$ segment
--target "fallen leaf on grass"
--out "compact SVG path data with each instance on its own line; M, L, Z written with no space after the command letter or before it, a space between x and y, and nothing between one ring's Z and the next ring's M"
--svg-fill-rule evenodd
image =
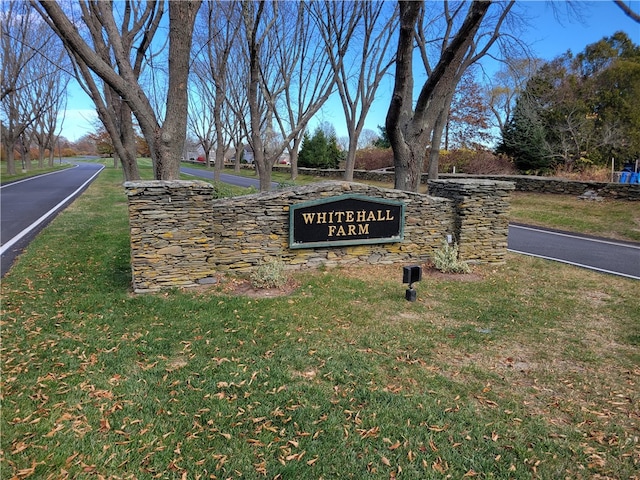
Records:
M443 426L435 425L431 425L427 428L432 431L439 432L445 431L449 426L450 425L446 424Z
M18 470L17 474L17 478L27 478L34 474L37 466L38 464L37 462L33 461L32 466L28 468L24 469Z
M363 439L364 438L374 438L378 436L380 429L380 427L376 426L377 427L373 427L370 429L357 429L357 431Z
M102 418L100 421L100 426L99 431L102 432L106 432L110 430L111 428L109 421L105 418Z
M446 461L445 463L439 456L432 464L432 469L440 473L445 473L449 468L449 467Z
M392 451L400 447L401 445L402 444L398 441L395 442L395 443L389 446L389 450L393 450Z
M51 431L44 435L44 437L49 438L53 437L57 432L61 431L64 427L65 426L61 424L57 424Z
M14 449L11 451L11 455L15 455L27 449L29 445L24 442L18 442L18 443L14 445Z

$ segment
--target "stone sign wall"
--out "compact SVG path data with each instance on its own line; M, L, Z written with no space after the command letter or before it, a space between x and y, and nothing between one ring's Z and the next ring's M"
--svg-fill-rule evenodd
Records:
M150 181L126 182L125 187L129 202L133 287L136 292L150 292L172 287L186 287L213 282L218 274L225 272L249 272L271 259L282 260L289 269L308 267L368 264L420 263L428 261L449 234L459 243L462 261L504 263L507 241L509 194L514 185L506 182L439 180L430 182L431 196L355 183L329 181L271 192L224 199L213 199L213 186L203 181ZM345 197L366 197L403 205L403 240L390 243L328 246L309 248L290 248L290 210L293 205Z

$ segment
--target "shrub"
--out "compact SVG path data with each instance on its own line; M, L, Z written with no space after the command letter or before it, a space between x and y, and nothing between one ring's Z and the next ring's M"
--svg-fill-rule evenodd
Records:
M456 243L450 245L444 239L442 247L435 251L433 259L435 268L445 273L469 273L471 270L469 266L466 262L459 260L458 255L458 247Z
M498 155L486 150L457 149L440 153L439 168L440 173L452 173L454 165L457 173L495 175L509 175L517 173L512 161L505 155Z
M390 147L386 149L376 148L367 148L356 151L355 168L361 170L376 170L394 166L393 152Z
M287 283L288 279L285 272L285 265L283 261L275 259L272 259L259 265L259 266L250 276L251 285L255 288L278 288L283 286Z
M234 195L234 191L231 185L227 184L223 182L213 182L214 190L214 198L218 199L231 197Z

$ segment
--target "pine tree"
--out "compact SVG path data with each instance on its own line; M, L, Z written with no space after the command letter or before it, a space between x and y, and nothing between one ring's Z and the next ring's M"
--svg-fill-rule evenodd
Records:
M502 141L497 149L497 153L503 153L513 158L516 166L519 170L527 172L531 171L538 172L546 170L551 166L552 160L546 144L544 124L533 102L527 100L526 96L521 96L517 101L512 118L508 122L503 133Z
M308 134L305 134L299 154L298 161L299 166L310 168L337 168L342 154L338 146L337 141L334 135L327 137L322 129L318 128L310 138Z

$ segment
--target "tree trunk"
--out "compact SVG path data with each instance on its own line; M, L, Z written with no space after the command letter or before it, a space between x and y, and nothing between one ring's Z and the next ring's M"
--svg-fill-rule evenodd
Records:
M351 135L349 135L349 148L347 154L345 165L344 180L348 182L352 182L354 173L355 159L357 148L358 137L360 132L356 130L357 131L350 131Z
M418 191L427 146L435 139L438 119L443 118L442 113L447 111L462 68L466 54L472 44L476 32L492 2L474 1L471 5L464 21L459 30L443 52L437 64L422 87L414 110L413 105L413 68L412 61L415 31L415 26L424 11L424 2L408 2L400 1L400 28L396 66L396 73L393 93L386 119L386 129L394 154L394 162L396 174L395 188L403 190ZM438 152L434 152L429 170L435 170L437 177L437 164ZM441 136L444 124L438 127Z
M301 133L295 139L292 147L289 152L290 158L290 164L291 180L294 181L298 178L298 158L300 146L304 137Z
M125 181L139 180L140 176L137 163L137 152L136 137L132 119L132 113L130 107L123 101L119 99L120 107L119 115L120 117L120 138L123 149L124 156L120 156L123 169L123 176Z
M7 175L11 176L17 174L15 164L14 145L9 143L5 143L6 156L7 168ZM6 139L3 140L6 142Z
M448 127L449 109L445 106L435 123L432 136L431 147L429 151L428 170L428 179L433 180L437 179L439 175L439 157L441 141L444 128ZM445 105L449 105L452 97L450 97L445 103ZM448 151L448 145L444 147Z
M180 162L186 137L188 96L187 86L191 57L192 36L196 15L201 3L200 1L174 1L169 3L169 78L166 103L166 111L164 123L156 132L155 141L156 148L154 170L155 178L159 180L171 180L179 178L180 170Z
M385 123L387 133L394 155L395 177L395 188L402 190L413 190L417 182L415 165L419 163L411 146L405 138L405 132L409 125L413 113L411 106L413 90L413 76L412 72L413 64L413 49L415 25L419 18L422 7L422 2L400 2L400 28L396 58L396 69L393 94L391 100Z

